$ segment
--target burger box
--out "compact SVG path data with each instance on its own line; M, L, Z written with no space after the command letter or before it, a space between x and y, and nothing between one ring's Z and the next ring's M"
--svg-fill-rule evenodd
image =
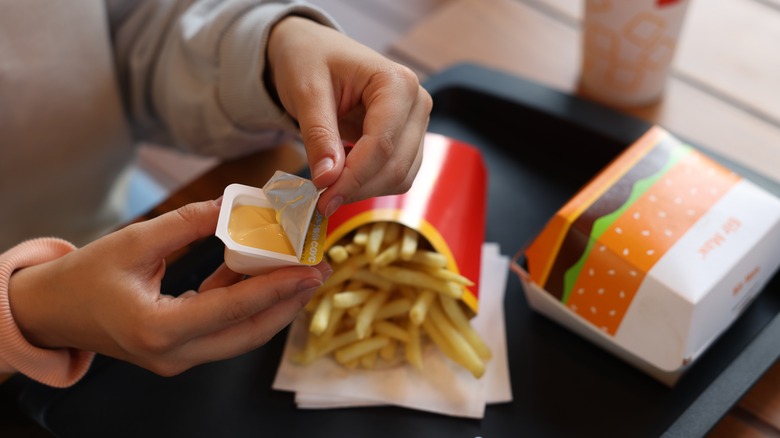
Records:
M526 295L531 307L646 372L667 385L674 385L685 371L731 324L762 289L780 264L780 200L656 126L651 128L560 209L536 238L522 253L527 268L515 262L512 268L520 274Z

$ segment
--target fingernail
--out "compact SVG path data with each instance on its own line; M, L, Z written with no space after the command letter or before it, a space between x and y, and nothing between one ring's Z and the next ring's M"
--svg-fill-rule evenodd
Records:
M333 271L332 267L326 262L322 261L321 264L320 270L322 274L323 280L323 281L326 280L332 275Z
M215 206L217 207L221 207L223 200L223 196L220 196L220 197L213 201Z
M326 208L325 215L326 217L330 217L342 204L344 199L340 196L336 196L329 201Z
M334 167L334 163L333 159L329 157L325 157L315 164L312 172L313 174L313 179L317 179L330 170Z
M298 283L297 287L297 291L301 292L317 288L323 284L323 282L316 278L308 278Z

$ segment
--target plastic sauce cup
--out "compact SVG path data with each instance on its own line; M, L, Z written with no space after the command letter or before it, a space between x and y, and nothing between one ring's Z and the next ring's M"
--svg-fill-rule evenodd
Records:
M321 261L323 252L327 226L327 219L315 210L312 215L308 224L308 231L300 257L287 251L279 252L259 247L242 244L231 236L231 226L237 226L231 223L231 217L238 207L248 206L274 210L272 205L261 188L253 187L239 184L230 184L225 190L215 235L225 244L225 263L232 271L248 275L257 275L264 274L283 267L315 265ZM234 232L243 230L233 230Z

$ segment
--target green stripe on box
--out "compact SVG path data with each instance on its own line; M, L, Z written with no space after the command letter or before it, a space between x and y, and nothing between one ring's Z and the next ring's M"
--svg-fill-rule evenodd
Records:
M611 213L600 218L595 221L585 250L579 260L572 267L568 269L564 275L564 288L562 300L563 304L567 302L575 284L581 273L584 265L597 241L606 230L651 187L673 167L686 155L692 152L692 147L680 143L679 147L674 147L667 163L661 170L655 174L637 181L633 186L630 195L625 203L618 209Z

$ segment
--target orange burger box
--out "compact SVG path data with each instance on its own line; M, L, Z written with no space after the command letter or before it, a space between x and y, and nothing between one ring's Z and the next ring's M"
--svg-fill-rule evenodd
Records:
M520 275L528 302L532 308L623 359L669 386L673 386L685 371L731 324L757 295L776 270L780 261L780 200L657 127L653 127L602 171L554 215L542 231L514 260L513 269Z
M425 137L422 163L412 187L405 194L377 197L342 206L328 220L327 237L325 243L326 250L342 239L365 225L380 222L395 222L416 230L425 240L424 244L446 257L448 270L463 275L475 283L471 286L463 287L462 302L472 314L477 314L478 306L481 253L484 240L486 218L487 174L483 159L478 149L445 136L429 133Z

